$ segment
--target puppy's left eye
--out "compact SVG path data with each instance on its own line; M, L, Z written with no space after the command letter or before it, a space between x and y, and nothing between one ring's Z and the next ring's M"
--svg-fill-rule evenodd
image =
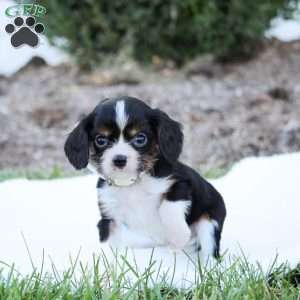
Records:
M146 145L148 140L146 134L144 133L138 133L132 140L132 144L136 147L142 147Z
M99 148L103 148L107 146L109 141L107 137L101 135L97 135L99 136L96 136L95 141L96 146Z

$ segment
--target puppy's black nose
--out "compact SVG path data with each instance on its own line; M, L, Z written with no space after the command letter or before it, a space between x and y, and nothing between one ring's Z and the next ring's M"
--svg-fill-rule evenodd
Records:
M127 157L123 155L116 155L113 159L113 163L116 167L121 168L122 168L126 165L127 159Z

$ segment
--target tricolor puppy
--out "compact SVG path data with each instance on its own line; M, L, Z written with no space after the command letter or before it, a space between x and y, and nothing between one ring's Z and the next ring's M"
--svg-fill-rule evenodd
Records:
M138 99L129 97L122 97L103 100L70 134L65 144L65 152L72 165L79 170L90 165L94 167L100 176L97 187L101 219L98 225L101 241L107 241L115 246L148 247L167 245L177 249L181 249L191 246L200 251L202 258L219 255L220 239L226 212L222 197L210 184L191 168L178 161L183 146L183 135L180 124L172 119L165 113L158 109L153 109Z

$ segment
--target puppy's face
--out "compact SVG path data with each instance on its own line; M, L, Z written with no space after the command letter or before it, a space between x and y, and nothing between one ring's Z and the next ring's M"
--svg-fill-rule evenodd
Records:
M158 153L158 145L155 130L151 125L150 110L140 102L138 105L120 99L120 101L115 101L103 103L99 108L94 118L94 125L90 133L90 139L93 143L90 143L90 163L102 174L107 178L119 185L128 185L135 182L141 172L146 172L152 168Z
M182 143L182 136L180 125L176 122L172 120L164 113L158 110L154 110L141 101L134 98L124 97L115 99L108 99L101 102L90 115L85 118L73 131L69 136L65 145L65 152L71 163L78 169L85 168L89 162L104 177L117 185L130 185L136 181L141 173L150 171L153 167L160 154L170 163L174 163L178 158L181 151Z

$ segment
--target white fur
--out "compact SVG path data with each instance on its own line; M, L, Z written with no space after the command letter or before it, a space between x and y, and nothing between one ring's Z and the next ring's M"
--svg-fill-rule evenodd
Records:
M109 239L109 243L110 245L118 248L122 247L141 248L152 248L158 246L157 242L154 241L150 238L136 232L130 229L127 225L123 224L119 224L118 226L114 226L112 227L112 231Z
M117 143L116 143L110 148L104 151L102 158L102 169L103 175L107 178L111 178L112 180L125 182L126 181L130 182L131 181L135 181L138 175L138 163L139 155L137 151L131 146L126 142L124 140L122 135ZM125 155L127 158L127 162L125 167L121 169L115 167L113 163L113 158L117 155Z
M125 127L127 123L128 119L128 117L126 113L125 106L125 101L118 101L116 104L115 110L116 114L116 122L120 129L122 131Z
M89 162L87 166L87 169L92 173L97 174L98 173L97 170L96 165L95 167L92 163L94 162L90 161Z
M170 245L176 249L182 249L186 246L189 241L191 237L191 231L186 221L185 217L187 212L190 207L191 203L192 202L184 200L178 201L170 201L164 200L161 205L159 210L159 214L162 222L163 227L162 228L167 239Z
M204 263L208 263L209 259L213 256L213 254L215 247L215 237L214 233L216 228L218 227L218 223L214 220L210 220L205 218L203 218L196 224L195 225L196 233L198 241L201 247L200 256L201 261Z
M118 239L113 234L122 234L123 231L117 228L125 225L127 229L138 235L142 235L152 242L152 246L166 244L168 243L168 238L165 233L159 212L159 207L161 206L162 196L170 187L173 183L173 180L166 178L155 178L148 175L144 174L139 182L131 186L125 187L121 187L105 185L98 190L98 198L101 203L101 209L103 209L105 214L113 219L116 223L116 229L110 238L114 240ZM126 237L123 237L118 240L122 240L122 246L126 245ZM131 238L130 237L127 245L133 247ZM172 219L174 216L169 215ZM140 247L140 245L136 245L136 247Z

